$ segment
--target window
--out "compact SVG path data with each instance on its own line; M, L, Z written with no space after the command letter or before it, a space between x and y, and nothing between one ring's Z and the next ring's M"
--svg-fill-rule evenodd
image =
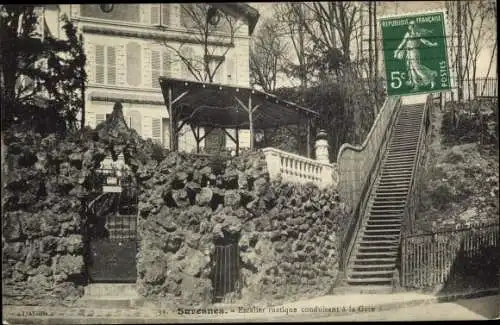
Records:
M116 84L116 51L114 47L101 45L96 45L95 72L96 70L95 79L95 83L106 84Z
M170 76L171 72L171 52L165 49L163 50L154 50L151 52L152 74L152 88L160 88L159 81L159 76Z
M140 112L136 110L131 110L133 111L129 111L130 124L130 128L134 129L141 137L142 135L142 117Z
M165 26L170 26L171 24L171 13L172 5L163 3L161 4L151 4L150 8L151 12L151 25L155 25L156 26L160 25Z
M132 86L137 86L141 84L142 69L141 60L141 47L137 42L132 42L127 44L126 48L127 62L127 83Z
M153 142L161 144L162 137L161 128L161 119L159 118L152 118L152 138Z

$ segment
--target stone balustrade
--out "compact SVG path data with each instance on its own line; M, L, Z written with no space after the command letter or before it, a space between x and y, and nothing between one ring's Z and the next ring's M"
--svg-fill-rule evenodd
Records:
M336 187L338 183L338 176L337 165L316 160L305 157L274 148L263 148L268 170L271 180L277 179L279 176L284 181L292 183L306 183L311 182L319 187L324 188L330 186Z

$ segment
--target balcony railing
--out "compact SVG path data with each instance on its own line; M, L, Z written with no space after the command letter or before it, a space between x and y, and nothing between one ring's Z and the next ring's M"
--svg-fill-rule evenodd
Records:
M321 188L332 186L337 187L339 177L336 163L331 164L319 161L298 155L274 148L264 148L263 150L271 180L278 179L280 176L283 181L293 183L299 183L303 184L308 183L312 183Z

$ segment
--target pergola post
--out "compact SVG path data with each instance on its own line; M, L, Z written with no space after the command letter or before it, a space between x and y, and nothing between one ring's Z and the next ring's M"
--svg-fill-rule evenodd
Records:
M177 151L176 144L177 136L176 131L177 129L176 124L174 120L175 119L173 110L172 95L172 87L169 85L167 90L168 94L168 103L169 121L170 143L170 149L173 151Z
M249 94L248 105L249 124L250 142L250 151L253 151L254 149L254 135L253 116L252 102L252 98L251 94Z
M236 127L235 129L236 147L236 154L238 157L239 153L239 128Z
M310 158L311 158L311 145L312 147L311 138L311 119L309 116L307 119L306 133L307 131L307 157Z

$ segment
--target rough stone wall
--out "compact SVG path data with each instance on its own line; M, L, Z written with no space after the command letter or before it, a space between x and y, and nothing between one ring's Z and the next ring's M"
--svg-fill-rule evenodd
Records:
M153 153L151 143L142 141L133 130L127 129L119 109L114 111L110 120L97 127L63 139L52 135L44 138L32 133L10 131L5 134L9 167L5 183L5 194L2 198L2 272L4 304L51 304L70 303L82 296L85 279L84 269L85 215L83 209L85 202L95 197L90 179L107 154L115 158L122 152L126 162L136 174L140 190L138 225L139 252L137 256L138 290L143 296L191 304L210 303L213 289L211 277L216 239L234 236L239 239L241 273L243 284L241 303L326 294L336 279L338 255L336 235L341 225L347 222L348 215L334 190L321 190L312 185L290 185L278 181L270 182L263 152L245 153L228 161L193 155L171 153L159 163L152 159Z
M169 297L169 301L175 300L183 304L204 304L210 302L213 285L211 278L215 240L225 237L239 237L240 261L243 286L239 302L247 302L267 300L325 294L331 288L337 275L338 257L336 233L348 216L336 193L332 190L321 190L313 185L291 185L280 182L270 183L263 152L246 153L227 162L213 161L202 157L172 153L159 164L155 163L139 168L138 177L141 183L138 229L140 237L138 264L138 286L140 294L147 296Z
M102 160L108 155L116 156L123 152L127 162L135 169L140 163L141 153L137 151L139 141L137 135L127 129L118 111L110 121L102 124L95 130L88 130L63 138L52 135L43 138L39 135L24 131L9 130L5 134L5 143L7 147L6 160L9 166L7 174L2 182L5 186L2 198L2 268L3 296L5 304L54 304L73 301L82 295L83 291L82 285L85 281L84 273L84 255L85 219L83 209L84 201L92 196L91 176Z

